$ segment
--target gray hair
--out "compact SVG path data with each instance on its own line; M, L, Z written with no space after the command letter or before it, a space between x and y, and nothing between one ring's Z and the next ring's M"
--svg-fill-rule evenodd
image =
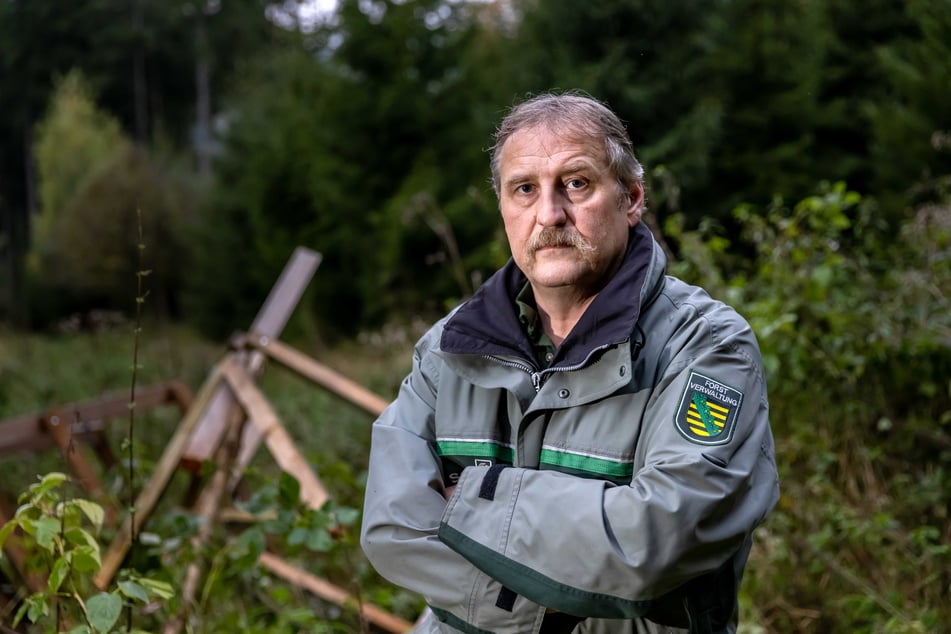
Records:
M580 92L568 92L559 94L547 93L532 97L514 106L503 120L495 134L490 164L493 188L498 196L500 189L500 156L503 145L513 134L521 130L538 126L544 126L594 140L601 140L609 165L623 192L635 184L643 186L643 168L635 155L632 142L623 124L614 112L602 102Z

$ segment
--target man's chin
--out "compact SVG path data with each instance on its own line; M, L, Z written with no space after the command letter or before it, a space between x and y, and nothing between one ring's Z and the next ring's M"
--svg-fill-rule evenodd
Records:
M583 272L578 270L577 265L573 266L544 266L536 266L532 273L531 279L533 286L548 288L555 288L572 286L578 283L583 277Z

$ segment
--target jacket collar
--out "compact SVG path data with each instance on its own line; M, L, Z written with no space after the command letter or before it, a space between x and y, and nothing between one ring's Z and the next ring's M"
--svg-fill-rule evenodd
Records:
M665 259L649 230L642 222L630 230L626 254L620 269L593 301L559 348L551 366L573 366L583 363L595 349L621 343L630 339L642 307L653 293L664 272ZM449 318L442 333L440 348L445 353L511 356L532 360L533 356L531 345L519 321L515 297L528 280L511 258L503 267L487 280L479 290Z

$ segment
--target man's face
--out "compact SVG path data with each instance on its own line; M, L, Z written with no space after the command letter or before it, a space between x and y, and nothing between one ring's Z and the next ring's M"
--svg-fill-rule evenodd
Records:
M621 192L600 143L554 132L544 125L518 131L507 139L501 149L499 164L500 183L499 202L506 233L515 262L528 278L536 293L558 288L571 291L581 298L595 295L618 269L627 245L628 232L641 218L643 191L638 185L628 192Z

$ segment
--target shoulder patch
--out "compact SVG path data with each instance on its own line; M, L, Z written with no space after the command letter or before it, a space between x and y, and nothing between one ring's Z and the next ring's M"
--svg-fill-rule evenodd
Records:
M678 410L675 416L675 424L679 432L690 441L704 445L719 445L727 443L732 437L738 413L743 397L741 392L713 379L695 372L691 372L686 382Z

